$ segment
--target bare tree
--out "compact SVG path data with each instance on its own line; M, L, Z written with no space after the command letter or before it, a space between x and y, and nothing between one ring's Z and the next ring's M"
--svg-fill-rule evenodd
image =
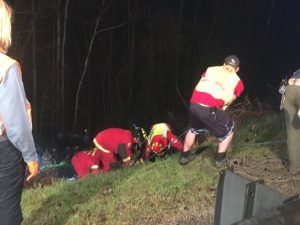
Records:
M104 32L116 29L122 27L128 23L130 21L126 21L117 25L116 25L101 29L99 29L100 25L100 20L101 22L102 17L109 8L110 7L112 2L109 2L109 4L105 5L105 1L103 1L99 11L95 25L93 31L89 45L86 57L85 58L83 70L81 77L79 81L78 86L76 93L75 100L74 114L73 121L73 129L72 127L73 132L76 130L77 126L78 115L79 101L79 97L83 82L88 68L88 64L90 57L92 49L96 36L101 33Z
M107 66L107 71L105 74L105 78L106 78L102 83L102 99L103 105L102 103L103 113L102 120L104 123L108 121L112 116L110 112L110 111L112 107L113 98L112 89L113 66L113 61L112 63L113 55L114 34L114 29L113 29L111 30L110 31L110 37L108 49ZM112 5L111 22L112 26L113 26L115 19L115 0L112 0Z
M81 76L76 93L75 102L74 114L73 125L73 132L76 130L77 126L78 112L79 100L79 96L83 82L84 78L85 78L89 60L92 49L93 44L97 33L98 27L99 27L101 18L102 18L103 8L104 1L101 3L103 3L100 9L92 35L91 39L89 43L89 46L86 58L85 59L83 71L81 75Z
M214 34L217 24L218 17L219 15L219 11L221 7L221 4L223 4L219 1L221 0L215 0L215 9L213 14L212 23L210 26L210 27L206 41L206 43L205 47L208 48L209 45L212 38L213 38Z
M135 23L133 22L128 24L128 39L129 59L129 69L128 73L129 80L127 86L128 90L127 103L126 109L131 109L130 105L132 102L133 94L132 90L133 84L134 71L135 63L135 54L136 36ZM128 13L129 17L128 20L131 21L134 16L133 17L133 13L135 13L135 9L137 3L138 5L138 2L133 0L128 0ZM127 113L131 113L130 111Z
M265 32L263 37L261 49L263 50L264 45L268 35L269 35L270 30L270 26L272 18L272 15L274 10L275 0L272 0L270 5L270 9L268 18L267 19Z
M61 63L60 67L61 85L61 105L62 111L61 109L62 114L61 115L62 120L62 124L63 130L65 127L65 115L64 111L65 101L65 76L64 72L65 64L65 50L66 36L67 24L67 20L69 4L69 0L67 0L65 5L64 18L63 29L63 33L61 49Z
M55 81L55 97L56 101L54 102L56 107L55 110L55 115L56 127L60 127L61 123L61 117L58 115L61 115L61 111L62 111L60 103L60 99L59 95L61 94L61 81L60 76L61 76L60 72L61 72L60 68L61 62L61 17L60 13L61 5L61 0L57 0L56 5L56 36L55 41L56 39L55 62L55 75L54 73Z
M37 114L37 71L36 52L36 20L35 5L35 1L33 0L31 0L32 20L31 24L32 40L31 44L32 50L32 67L33 87L33 99L32 104L33 126L33 130L35 133L37 126L37 122L36 124L37 118L36 120Z

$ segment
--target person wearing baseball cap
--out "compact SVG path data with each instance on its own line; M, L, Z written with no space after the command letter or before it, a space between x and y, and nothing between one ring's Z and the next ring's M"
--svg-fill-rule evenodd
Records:
M236 69L239 68L239 64L240 62L239 58L235 55L229 55L229 56L225 58L224 64L227 65L229 65ZM238 72L237 70L236 72Z
M180 160L180 164L184 165L192 161L195 157L191 152L191 148L195 140L196 135L204 131L208 132L217 138L218 142L218 149L215 156L215 166L220 167L227 165L227 161L226 154L228 147L232 140L234 132L235 125L229 114L224 111L230 106L235 99L240 96L244 89L244 86L242 81L237 74L239 70L240 62L239 58L233 54L226 57L222 66L208 67L201 77L193 92L190 102L190 127L185 137L183 152Z

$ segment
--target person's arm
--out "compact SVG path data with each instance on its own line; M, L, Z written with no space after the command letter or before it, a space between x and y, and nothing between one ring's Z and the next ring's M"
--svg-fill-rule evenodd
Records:
M175 135L170 131L168 131L167 134L167 138L170 145L180 151L184 150L183 149L183 146L181 142L176 135Z
M129 165L130 164L132 159L130 155L127 153L131 152L131 149L127 147L128 146L124 143L120 144L119 144L117 148L117 152L121 159L123 164L125 165Z
M227 104L222 107L222 110L225 111L228 107L229 106L234 102L237 98L235 94L234 93L231 99Z
M3 79L0 85L0 113L2 117L8 138L13 145L19 150L21 151L24 161L27 163L30 175L27 179L28 181L30 179L38 173L37 155L30 124L26 110L26 98L24 89L19 70L18 65L14 64L8 71L6 75Z
M151 152L150 145L149 141L150 143L150 140L146 140L146 143L144 156L144 160L148 160L149 159Z
M239 81L236 86L234 90L234 91L233 95L231 99L227 104L223 106L222 110L224 110L224 112L227 108L229 106L239 97L244 90L244 85L242 81L243 80L239 80Z

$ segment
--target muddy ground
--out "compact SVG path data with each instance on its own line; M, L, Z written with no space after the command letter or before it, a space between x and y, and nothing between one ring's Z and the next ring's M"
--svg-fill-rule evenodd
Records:
M235 173L240 175L250 180L263 180L265 185L273 189L278 191L287 196L292 196L300 193L300 174L292 175L288 170L285 161L281 159L274 155L267 155L269 156L255 157L247 156L247 158L237 158L231 160Z
M244 177L250 181L256 181L260 180L266 186L274 190L279 192L288 199L290 197L297 197L300 192L300 174L294 175L289 172L284 161L275 155L258 157L256 156L247 156L247 158L234 158L230 160L230 168L237 174ZM186 225L212 225L214 222L215 204L217 189L217 187L211 187L211 197L200 202L196 203L196 205L187 210L186 216L171 221L165 220L169 222L161 223L161 224ZM223 170L219 170L220 173Z

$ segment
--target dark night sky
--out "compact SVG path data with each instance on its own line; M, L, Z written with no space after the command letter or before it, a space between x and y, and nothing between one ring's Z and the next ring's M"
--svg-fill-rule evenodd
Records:
M110 1L104 1L107 10L103 11L98 31L113 26L123 24L112 30L98 33L95 38L88 63L87 72L80 95L80 129L87 126L94 132L109 126L126 126L133 120L137 120L146 125L163 120L169 122L176 128L180 129L187 121L187 112L183 100L187 102L201 73L209 66L222 64L224 57L235 52L240 58L241 64L240 76L243 80L246 88L243 97L258 98L278 108L279 101L278 86L283 76L288 76L300 66L299 56L300 48L300 1L294 0L283 1L275 0L254 1L250 0L213 0L209 1L191 0L147 0L143 1L135 0L128 1L120 0ZM74 107L75 93L83 70L88 48L102 0L70 0L65 49L66 102L64 108L66 116L66 130L70 129L71 120ZM46 107L56 101L45 93L53 93L52 97L57 95L50 86L56 84L51 69L56 53L53 47L53 40L57 35L55 5L59 0L52 1L38 0L35 5L37 14L36 25L37 33L36 37L37 53L38 95L37 104L39 115L43 114L43 119L37 118L40 127L48 127L51 120L48 116L56 110ZM11 54L21 62L25 76L25 87L28 95L32 102L32 78L25 74L32 74L32 50L30 30L31 6L24 0L11 0L16 13L14 21L14 43ZM61 1L61 17L63 17L65 1ZM56 125L61 128L61 124Z

